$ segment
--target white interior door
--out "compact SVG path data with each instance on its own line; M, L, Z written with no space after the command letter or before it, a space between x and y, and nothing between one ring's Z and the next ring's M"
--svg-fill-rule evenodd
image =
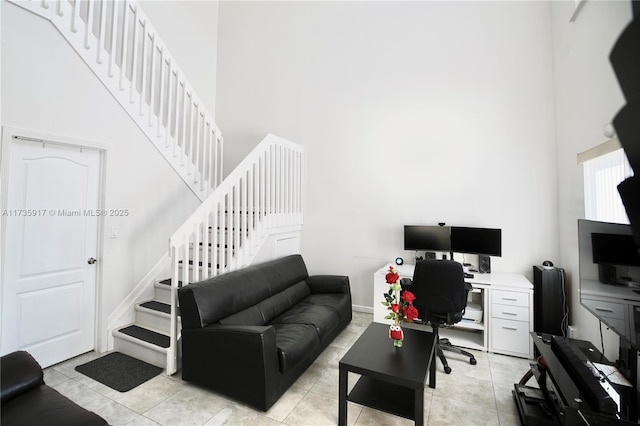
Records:
M10 144L7 201L2 212L5 228L3 267L1 354L19 350L27 350L45 367L94 349L96 298L96 264L87 261L97 256L101 153L97 150L11 138Z

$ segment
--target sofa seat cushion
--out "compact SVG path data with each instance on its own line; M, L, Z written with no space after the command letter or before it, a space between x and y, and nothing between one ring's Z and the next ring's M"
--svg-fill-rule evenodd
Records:
M315 330L315 326L308 324L296 324L281 323L277 324L272 324L276 332L276 345L278 352L280 373L284 374L310 355L319 345L320 340Z
M315 332L321 340L328 336L331 332L339 323L339 317L336 311L332 308L324 306L312 304L305 299L274 320L272 324L303 324L315 326Z
M319 293L309 295L302 303L306 303L319 306L322 306L333 309L337 314L339 318L343 318L351 312L351 299L349 294L341 293Z

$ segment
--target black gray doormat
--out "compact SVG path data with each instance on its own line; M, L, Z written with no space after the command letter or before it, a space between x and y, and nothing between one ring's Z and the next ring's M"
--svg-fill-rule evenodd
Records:
M111 388L121 392L126 392L154 377L164 370L160 368L129 356L118 352L114 352L89 362L75 367L75 370Z

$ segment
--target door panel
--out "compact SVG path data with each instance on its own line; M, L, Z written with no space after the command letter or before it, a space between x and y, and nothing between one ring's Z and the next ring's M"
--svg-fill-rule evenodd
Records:
M97 256L98 217L94 214L99 206L101 151L48 143L44 144L11 139L5 232L1 354L21 349L28 351L45 367L94 349L95 323L96 265L87 264L87 259Z

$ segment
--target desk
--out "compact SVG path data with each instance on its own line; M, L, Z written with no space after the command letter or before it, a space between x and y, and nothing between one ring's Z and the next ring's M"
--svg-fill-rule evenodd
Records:
M414 420L416 426L422 426L424 422L424 388L427 375L429 376L429 387L436 388L436 379L434 334L428 331L406 330L403 346L399 348L395 347L388 336L388 327L382 324L372 323L343 357L339 362L339 426L347 425L347 400L376 409ZM360 379L348 395L348 372L360 374Z
M533 358L533 344L529 334L533 329L533 286L523 274L494 272L490 274L475 273L473 278L464 279L474 287L469 298L483 309L482 319L478 322L464 320L452 327L442 328L440 332L441 337L449 338L454 345L472 349L527 358ZM382 305L383 295L389 289L384 277L391 263L374 272L374 311L373 320L380 323L391 324L390 320L383 319L389 311ZM415 265L394 266L401 278L412 278ZM416 328L425 326L404 323L402 328Z

